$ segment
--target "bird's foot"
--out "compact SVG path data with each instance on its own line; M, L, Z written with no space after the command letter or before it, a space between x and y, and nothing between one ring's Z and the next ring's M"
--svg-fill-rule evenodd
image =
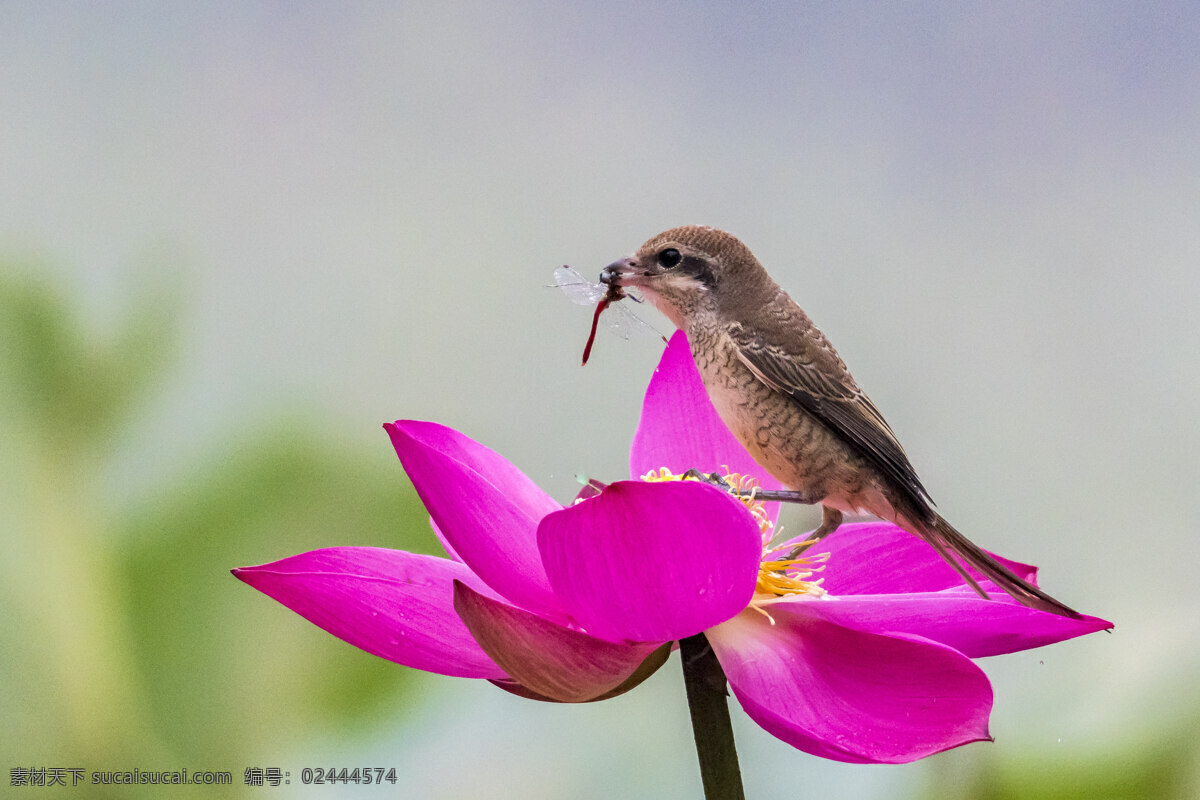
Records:
M697 480L725 490L731 493L736 493L736 487L732 486L721 474L716 472L708 473L704 473L694 468L688 470L683 474L682 478Z

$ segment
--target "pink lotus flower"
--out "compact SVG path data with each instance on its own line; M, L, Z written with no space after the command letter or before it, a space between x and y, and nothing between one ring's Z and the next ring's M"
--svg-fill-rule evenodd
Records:
M569 703L608 698L636 686L664 662L674 642L704 631L745 711L763 728L803 751L848 762L903 762L988 737L991 685L972 658L1027 649L1112 627L1094 616L1074 619L1030 609L1000 593L992 600L979 599L928 546L889 523L847 524L820 544L824 557L823 587L763 567L763 526L742 502L720 489L698 482L617 481L592 498L563 508L499 455L454 430L429 422L400 421L385 426L450 558L440 558L378 548L338 547L306 553L233 573L327 631L364 650L404 665L445 675L484 679L521 696ZM680 333L675 335L648 389L630 460L635 477L666 467L678 473L694 468L754 475L758 468L715 415ZM1034 567L1005 562L1033 581Z

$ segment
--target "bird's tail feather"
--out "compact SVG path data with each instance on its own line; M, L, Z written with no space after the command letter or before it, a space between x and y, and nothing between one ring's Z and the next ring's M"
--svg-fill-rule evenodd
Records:
M974 570L1018 601L1027 606L1069 617L1079 617L1078 613L1028 581L1015 574L989 553L973 543L935 512L931 522L915 524L917 531L963 578L965 582L984 598L988 596L968 567Z

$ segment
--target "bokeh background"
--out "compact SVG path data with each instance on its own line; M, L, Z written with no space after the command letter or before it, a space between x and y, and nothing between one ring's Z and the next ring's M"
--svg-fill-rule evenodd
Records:
M752 3L6 3L0 4L0 703L2 767L231 770L236 786L222 791L180 788L179 797L694 798L701 792L676 661L631 695L582 708L528 703L480 683L412 673L339 642L232 578L226 570L321 546L367 544L433 551L436 544L380 424L399 417L438 419L501 451L561 501L574 495L576 475L621 478L644 387L662 348L656 339L602 336L586 369L578 363L590 316L545 285L562 262L591 275L666 226L702 222L738 233L825 330L897 431L945 514L981 544L1042 566L1043 585L1074 606L1117 622L1116 631L984 663L996 689L992 744L977 744L901 768L825 763L784 746L734 712L748 795L837 798L1200 797L1200 602L1195 591L1200 379L1200 14L1190 2L834 4ZM303 766L395 766L397 787L298 786ZM244 789L241 774L254 765L291 771L290 787Z

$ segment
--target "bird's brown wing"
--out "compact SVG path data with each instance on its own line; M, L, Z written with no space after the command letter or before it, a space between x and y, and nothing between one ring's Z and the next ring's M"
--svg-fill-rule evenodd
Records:
M892 430L870 399L859 389L840 358L821 332L809 324L804 336L789 337L787 342L767 340L758 329L753 331L735 323L727 330L740 359L758 379L774 390L785 394L843 438L878 469L913 505L913 509L922 515L931 513L931 499Z

